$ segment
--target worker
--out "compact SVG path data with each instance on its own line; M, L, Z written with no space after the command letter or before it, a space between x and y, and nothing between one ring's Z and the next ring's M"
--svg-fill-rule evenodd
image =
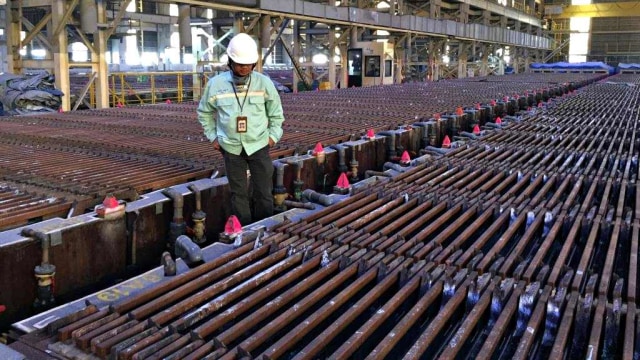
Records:
M229 183L231 195L231 211L238 219L243 226L273 215L273 167L268 150L281 139L283 133L282 126L284 118L280 97L273 83L267 76L253 71L259 57L256 43L248 34L240 33L232 38L227 48L229 70L211 78L203 92L197 111L198 119L204 130L204 134L212 143L212 147L223 154L226 173ZM247 187L247 168L249 169L252 192L251 198Z

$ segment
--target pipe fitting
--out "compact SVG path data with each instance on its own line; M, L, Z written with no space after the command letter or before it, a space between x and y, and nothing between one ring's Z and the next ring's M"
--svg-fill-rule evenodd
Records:
M276 184L273 191L274 203L275 207L280 210L284 210L283 203L288 196L286 189L284 186L284 171L287 164L283 163L279 161L274 161L273 164L275 168L276 172Z
M433 156L428 154L422 154L422 155L412 160L412 165L419 166L417 165L421 165L433 160Z
M177 223L183 223L183 215L184 199L182 194L177 190L173 188L169 188L162 191L163 194L168 197L173 201L174 208L174 212L173 221Z
M460 137L464 137L469 138L473 140L477 140L478 138L478 136L473 133L468 132L464 131L459 133Z
M162 254L162 258L161 261L163 268L165 277L166 276L175 276L177 272L177 269L175 261L172 258L170 253L166 251Z
M169 188L162 191L163 194L171 199L173 203L174 212L173 219L170 225L169 233L169 237L168 239L170 248L175 244L176 240L179 236L184 235L186 231L186 225L184 222L183 212L184 202L184 198L181 192L173 188Z
M333 204L333 199L330 197L326 195L321 194L315 191L310 189L307 189L303 191L303 197L304 197L310 201L317 203L324 206L329 206Z
M392 175L386 172L377 171L371 170L366 170L365 173L365 179L375 176L384 177L392 177Z
M203 256L202 251L198 245L193 242L190 238L184 235L180 235L176 240L175 245L175 252L176 256L182 258L188 266L192 267L191 266L202 262Z
M351 177L350 181L353 183L358 181L359 179L358 172L358 168L359 164L357 160L353 159L350 161L351 173Z
M297 160L290 160L286 164L294 166L296 176L293 182L294 188L294 198L296 201L300 201L302 197L302 189L304 186L304 182L301 177L301 173L303 166L303 161L295 159Z
M346 146L345 146L341 144L337 144L335 145L331 145L331 148L337 151L338 153L339 162L338 167L338 171L341 173L346 173L348 170L346 163Z
M410 166L402 166L398 164L390 162L385 162L383 166L384 169L387 170L391 169L402 173L403 172L404 172L411 168Z
M284 204L287 208L299 208L303 209L314 210L316 206L311 203L306 203L294 201L286 200L285 199Z
M390 160L391 159L398 155L397 154L396 143L396 133L391 131L384 131L377 134L388 137L390 141L387 147L387 156Z
M352 158L350 162L351 172L351 177L350 182L354 183L358 181L359 180L358 173L358 168L359 164L356 158L357 151L355 146L353 146L352 149Z
M194 236L194 240L197 244L201 244L206 242L205 226L206 216L206 212L202 211L201 202L201 191L193 184L188 187L194 194L196 202L196 210L192 215L192 219L194 223L192 228Z
M418 130L420 134L421 142L420 147L426 147L429 142L428 132L427 130L428 128L431 124L428 122L418 122L411 125L415 128L414 129Z
M41 264L36 266L34 269L34 275L36 278L38 283L36 299L34 301L34 307L38 309L45 309L55 304L54 290L54 279L56 271L56 267L49 263L49 259L50 239L48 235L40 231L37 231L30 228L25 228L21 231L21 235L32 238L35 240L40 242L42 250L42 255Z

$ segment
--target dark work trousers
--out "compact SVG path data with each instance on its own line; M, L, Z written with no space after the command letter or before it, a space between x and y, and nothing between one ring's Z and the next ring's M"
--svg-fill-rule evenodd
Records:
M243 148L241 155L236 155L224 152L225 169L229 183L231 194L231 198L232 214L236 216L243 227L253 222L258 221L273 215L273 199L272 195L273 183L273 165L269 155L269 147L267 146L251 155L247 155ZM252 194L251 199L247 185L247 167L250 171L250 175Z

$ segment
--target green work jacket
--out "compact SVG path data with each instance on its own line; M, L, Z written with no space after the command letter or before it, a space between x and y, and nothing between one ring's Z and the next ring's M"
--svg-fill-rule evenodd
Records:
M238 88L234 91L232 72L228 71L211 78L206 86L197 109L198 120L202 124L205 136L212 142L217 139L224 151L237 155L241 154L243 147L248 155L252 154L268 145L270 137L276 144L283 134L282 125L284 118L280 97L272 81L266 76L254 71L250 73L250 80L247 81L248 89ZM247 131L241 134L236 129L238 116L247 116Z

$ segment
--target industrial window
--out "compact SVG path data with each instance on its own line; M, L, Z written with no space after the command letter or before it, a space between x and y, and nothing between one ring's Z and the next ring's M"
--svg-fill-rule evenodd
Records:
M284 56L284 50L282 44L278 41L275 45L272 56L273 59L275 64L281 64L285 63Z
M156 31L142 31L141 47L143 50L143 52L156 52L158 49L158 36Z
M154 14L154 16L157 12L157 3L153 1L140 1L141 5L141 12L145 14Z
M368 77L379 77L380 75L380 56L365 56L365 76Z

